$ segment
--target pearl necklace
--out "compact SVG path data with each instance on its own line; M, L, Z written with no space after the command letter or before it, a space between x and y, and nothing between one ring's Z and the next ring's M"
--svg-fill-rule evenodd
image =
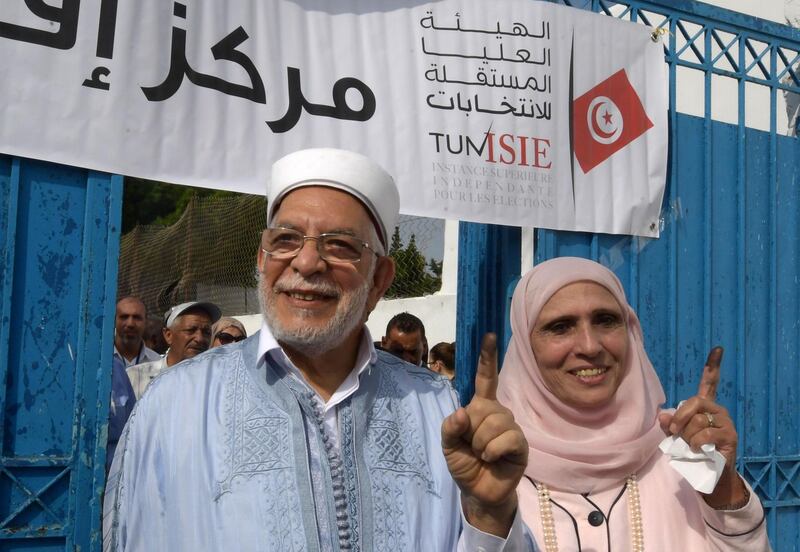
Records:
M628 494L628 509L631 531L631 547L634 552L644 552L644 541L639 493L636 475L632 474L626 478L626 490ZM558 546L549 490L545 484L537 483L538 498L545 548L545 552L558 552Z

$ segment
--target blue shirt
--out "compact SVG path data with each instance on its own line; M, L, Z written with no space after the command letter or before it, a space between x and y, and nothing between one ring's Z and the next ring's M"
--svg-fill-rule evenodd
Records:
M153 382L137 404L126 427L109 476L104 507L104 551L198 550L253 551L332 551L346 549L358 552L456 551L462 526L459 492L446 467L440 444L441 422L458 404L449 382L435 374L384 353L368 354L368 366L360 372L356 389L335 406L339 443L333 443L317 394L271 355L259 350L259 334L240 343L215 348L163 371ZM507 540L471 531L488 544L485 551L535 549L518 518ZM468 550L481 549L473 541Z
M106 455L106 473L110 468L117 444L121 436L126 422L132 411L136 401L132 387L126 372L124 362L115 355L112 359L112 383Z

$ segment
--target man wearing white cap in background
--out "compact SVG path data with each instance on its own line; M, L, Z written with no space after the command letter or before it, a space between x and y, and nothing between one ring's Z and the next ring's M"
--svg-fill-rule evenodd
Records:
M384 255L387 238L398 217L399 196L391 176L360 153L319 148L290 154L273 165L267 222L258 255L259 291L264 321L261 331L243 342L211 350L161 375L137 404L118 447L109 478L104 509L104 550L376 551L531 550L535 548L517 513L516 487L527 461L527 442L509 412L494 399L497 376L494 340L485 340L476 378L476 398L463 410L447 382L426 369L412 366L376 348L364 322L394 278L394 261Z
M164 337L169 347L165 355L157 360L132 366L126 369L137 400L141 397L151 381L165 369L181 361L195 356L207 350L210 344L211 325L221 317L221 310L213 303L192 301L173 306L165 315L165 326L163 330Z

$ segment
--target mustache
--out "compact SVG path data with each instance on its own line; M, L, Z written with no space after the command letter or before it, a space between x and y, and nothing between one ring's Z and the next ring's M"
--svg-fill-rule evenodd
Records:
M277 293L295 290L301 290L306 292L310 292L332 297L339 297L341 294L341 289L337 286L319 275L315 275L310 278L306 278L298 274L294 273L282 277L273 285L273 292Z

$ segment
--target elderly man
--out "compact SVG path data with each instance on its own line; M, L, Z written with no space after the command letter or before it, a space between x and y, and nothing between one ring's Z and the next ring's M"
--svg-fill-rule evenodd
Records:
M105 497L104 550L376 551L436 551L489 550L534 549L529 534L516 513L516 487L526 463L528 445L510 413L494 397L497 379L494 340L486 339L476 380L476 398L465 408L458 408L449 383L425 369L411 367L387 353L375 350L364 322L394 278L394 261L384 255L387 237L398 216L398 193L389 174L364 156L347 151L322 149L292 153L273 165L267 221L258 258L263 324L260 332L240 343L214 349L174 368L155 381L135 409L115 456Z
M146 346L143 337L146 327L146 308L143 302L137 297L128 296L119 299L116 305L114 349L113 357L121 361L125 368L145 362L155 361L160 358L160 354Z
M183 360L191 358L207 350L210 344L211 327L221 316L220 309L211 302L185 302L172 308L165 314L165 327L162 333L169 347L165 355L157 360L140 364L127 368L127 372L137 400L140 398L152 380L165 369Z

